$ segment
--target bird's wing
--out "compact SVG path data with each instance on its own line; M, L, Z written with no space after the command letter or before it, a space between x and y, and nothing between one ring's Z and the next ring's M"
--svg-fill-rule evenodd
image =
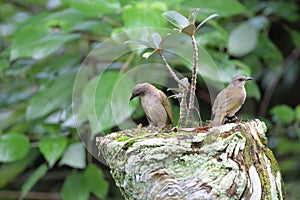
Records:
M239 94L240 93L240 89L238 88L234 88L236 89L226 90L222 91L222 93L219 98L219 101L224 103L219 103L219 109L218 107L219 112L229 113L230 112L239 108L243 103L244 99L242 95L238 96L235 95ZM229 91L231 92L228 92Z
M166 111L171 124L174 125L174 121L171 107L167 97L162 91L159 91L159 98Z
M214 115L218 112L220 106L219 105L221 104L219 104L221 97L222 95L223 97L222 92L224 91L221 91L217 96L213 104L212 111Z

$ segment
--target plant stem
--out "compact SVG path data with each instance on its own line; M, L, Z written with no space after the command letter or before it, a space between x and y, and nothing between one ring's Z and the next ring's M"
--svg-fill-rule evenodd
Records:
M194 48L193 60L194 64L193 62L192 76L190 92L190 97L188 111L188 117L191 122L192 120L192 111L194 107L195 95L196 86L197 82L197 77L198 59L198 49L195 37L194 35L191 35L193 50Z
M166 67L171 75L177 83L183 87L182 94L182 98L180 104L180 113L179 126L181 127L185 127L186 118L188 110L187 105L187 100L186 102L187 96L187 95L189 87L189 83L184 83L179 79L170 66L167 61L164 55L163 55L161 51L159 54L161 57Z
M287 57L279 73L271 80L266 88L265 93L262 99L259 110L259 116L264 117L265 117L270 102L274 91L280 80L280 79L284 74L287 70L291 63L295 61L300 55L300 53L298 49L293 49L291 53Z
M167 69L176 82L181 85L181 86L187 90L188 88L188 86L181 82L181 81L174 72L168 63L165 57L162 53L159 53L159 54L161 57Z
M188 90L187 89L183 89L182 94L182 98L180 104L180 114L179 127L184 128L186 127L186 120L188 108L187 107L187 100L186 102Z

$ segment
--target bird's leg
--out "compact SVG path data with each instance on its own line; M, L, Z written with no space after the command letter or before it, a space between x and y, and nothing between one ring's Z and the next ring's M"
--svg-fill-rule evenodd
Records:
M224 121L224 125L226 123L230 123L238 121L238 118L234 115L232 116L226 116Z

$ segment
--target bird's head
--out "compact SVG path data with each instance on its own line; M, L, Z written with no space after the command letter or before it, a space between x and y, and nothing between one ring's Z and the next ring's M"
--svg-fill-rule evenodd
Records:
M242 75L238 75L234 77L231 83L233 86L238 87L243 87L248 80L253 80L253 78L251 77L247 77Z
M151 84L147 83L140 83L142 84L138 84L133 88L131 98L130 96L130 100L131 100L138 96L142 96L149 91L150 91L153 86Z

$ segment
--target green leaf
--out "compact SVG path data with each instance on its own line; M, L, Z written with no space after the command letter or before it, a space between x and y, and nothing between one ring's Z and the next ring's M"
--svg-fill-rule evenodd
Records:
M198 8L194 8L196 9L193 9L190 13L188 17L189 24L195 24L195 23L197 19L198 14L200 9Z
M288 2L272 1L268 1L270 2L266 2L265 6L269 11L270 12L290 22L295 22L300 19L300 14L299 16L298 8L296 3Z
M123 18L126 30L127 29L139 28L150 27L161 27L159 28L165 27L166 23L162 16L161 17L162 9L164 8L157 8L145 3L138 3L134 6L129 5L125 7L124 6L123 14ZM136 39L143 39L141 38L133 38Z
M211 72L217 75L219 72L221 76L218 81L222 80L225 83L229 83L235 75L242 74L247 76L251 74L251 69L246 65L238 60L230 59L228 55L228 54L221 53L214 51L210 51L209 53L213 58L213 60L215 60L217 66L221 66L214 72L213 71ZM217 87L220 89L222 89L218 87L219 86L215 86ZM222 87L223 87L223 85L219 85ZM206 75L209 76L209 74Z
M279 70L283 63L283 56L281 52L278 48L271 40L268 36L261 33L260 33L258 39L259 37L257 48L255 51L256 55L262 59L264 61L265 65L277 71L279 71Z
M65 149L67 145L67 139L64 137L60 137L58 138L46 138L40 141L39 143L39 147L41 152L48 162L51 169L55 163L61 156L65 150Z
M150 3L139 2L141 3L136 3L134 6L130 5L125 6L123 10L123 16L124 26L125 30L140 29L139 31L132 32L127 36L131 39L136 40L147 40L149 36L153 33L151 30L146 28L147 27L152 27L163 28L166 26L166 22L162 16L161 14L164 8L163 7L165 6L159 7L161 8L156 7L154 3L153 4L149 2Z
M71 89L73 85L75 76L73 75L75 74L66 74L58 77L47 87L44 89L36 93L31 99L27 108L26 113L26 118L29 120L37 119L49 114L57 110L61 109L65 106L70 104L71 101L72 91Z
M22 186L21 191L21 195L20 199L23 199L32 188L38 181L39 179L45 175L48 169L46 165L44 164L42 165L40 165L30 176Z
M157 51L155 50L151 52L147 52L143 53L142 57L146 59L147 59Z
M88 0L84 1L72 0L63 0L64 3L69 5L78 10L89 16L96 16L101 14L112 13L116 13L120 11L121 10L121 6L118 0Z
M20 160L14 162L8 163L2 163L0 166L0 188L1 188L8 184L8 182L16 177L29 167L29 166L33 164L33 163L37 158L40 154L38 150L36 149L31 149L26 157Z
M70 33L71 31L78 30L78 25L82 24L82 23L86 22L87 16L81 12L78 11L73 9L64 9L64 10L52 13L48 16L42 19L42 20L45 24L43 25L46 27L57 27L58 31L59 30L61 29L64 33Z
M108 193L109 187L109 183L104 179L104 175L102 171L95 165L94 164L90 164L85 170L84 175L86 177L90 190L94 195L100 199L106 199Z
M245 85L245 86L247 97L252 97L256 99L258 102L261 98L261 94L258 86L256 82L254 81L248 81Z
M182 6L191 8L200 7L200 14L204 13L209 14L216 13L224 17L227 17L239 14L245 14L249 16L252 14L243 6L243 4L236 0L225 0L227 1L219 0L188 0L190 1L185 1L183 5Z
M13 133L6 133L8 134L1 135L0 138L0 162L11 162L19 160L23 158L28 154L30 146L29 145L29 139L25 136L21 134Z
M71 173L64 182L62 188L61 193L64 200L87 200L89 196L89 187L86 177L81 174L75 173Z
M300 121L300 105L297 105L295 109L295 118L299 123Z
M61 165L66 165L75 168L83 169L86 165L86 160L85 147L81 144L83 143L77 142L79 143L74 143L68 146L68 147L59 163Z
M144 45L148 47L150 47L154 49L155 49L155 46L151 43L147 41L137 40L129 40L124 43L125 44L140 44Z
M257 31L253 26L248 23L244 23L233 29L229 36L228 46L228 50L231 55L236 56L243 56L251 52L256 48L257 42Z
M54 52L65 43L75 39L79 37L79 34L70 34L64 33L55 29L51 27L51 22L49 25L47 19L50 15L47 13L41 13L33 16L17 30L13 37L10 59L12 61L18 58L28 57L36 59L42 59L48 56Z
M189 21L186 17L179 13L175 11L167 11L163 13L163 15L168 21L179 29L181 30L189 25Z
M292 38L292 40L295 46L299 51L300 49L300 32L292 30L291 32L290 30L290 34Z
M157 33L153 33L149 39L149 41L153 42L155 47L156 48L160 47L160 44L162 40L161 36Z
M197 26L196 30L197 30L202 26L208 21L211 19L215 18L216 17L220 15L217 14L213 14L211 15L206 18Z
M135 103L129 103L129 99L134 85L133 81L127 77L120 74L112 71L103 73L101 77L95 77L88 82L85 87L82 94L83 99L78 111L78 119L79 123L82 123L88 119L92 130L92 135L103 131L116 125L121 123L129 117L134 110L137 104Z
M274 115L274 120L279 123L286 124L287 124L291 123L294 119L295 117L294 110L290 107L286 105L277 105L270 110L270 114Z

